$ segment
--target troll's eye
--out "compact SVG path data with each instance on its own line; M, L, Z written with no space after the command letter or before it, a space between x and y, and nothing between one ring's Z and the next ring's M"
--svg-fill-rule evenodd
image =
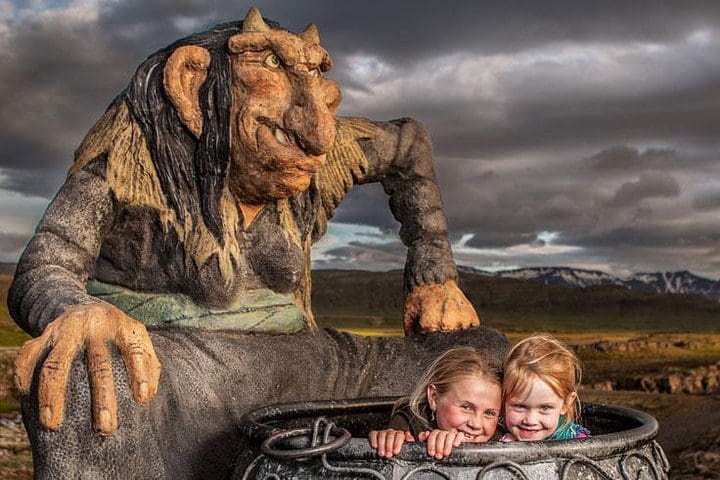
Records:
M320 70L316 68L308 71L308 75L314 77L321 77L322 75Z
M265 58L263 63L267 66L274 69L279 68L281 64L280 60L276 54L270 53Z

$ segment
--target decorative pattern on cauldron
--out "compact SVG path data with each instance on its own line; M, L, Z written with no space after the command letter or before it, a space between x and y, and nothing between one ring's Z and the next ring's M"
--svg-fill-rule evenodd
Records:
M382 398L284 404L255 410L243 416L241 430L253 442L254 453L239 464L234 476L235 480L340 479L421 480L429 479L468 480L542 479L593 480L620 479L624 480L667 479L669 465L661 446L654 440L659 425L652 416L629 408L589 403L583 407L583 422L594 432L591 438L545 442L523 442L475 444L463 444L444 460L439 462L427 457L424 443L406 443L400 454L390 460L380 459L367 441L367 431L384 427L396 398Z

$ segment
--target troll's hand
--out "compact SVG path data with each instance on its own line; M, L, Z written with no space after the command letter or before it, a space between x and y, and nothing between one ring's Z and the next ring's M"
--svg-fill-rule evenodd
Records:
M405 302L403 310L403 321L404 331L406 335L419 332L424 333L428 332L461 330L480 325L480 321L474 308L454 280L448 280L441 284L426 284L415 287L409 294Z
M43 428L55 430L62 424L65 405L65 395L67 383L73 361L81 351L85 351L92 395L93 428L101 435L111 435L116 431L118 423L114 377L108 343L114 343L120 351L127 369L133 397L138 403L147 404L157 391L161 368L145 326L113 306L105 304L95 304L72 307L48 325L42 335L25 343L20 350L15 362L15 382L19 391L25 395L29 392L37 363L45 351L49 352L41 368L38 388L40 423Z

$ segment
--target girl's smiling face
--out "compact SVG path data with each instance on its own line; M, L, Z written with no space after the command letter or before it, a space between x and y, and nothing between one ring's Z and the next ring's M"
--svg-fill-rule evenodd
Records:
M533 441L544 440L553 434L557 428L560 417L568 412L568 407L575 401L576 395L573 391L565 400L560 396L542 379L535 377L529 390L525 395L509 395L505 402L505 421L510 434L520 441Z
M435 386L431 384L427 389L428 399L430 407L436 414L437 428L448 431L457 431L464 434L463 442L486 442L491 439L496 430L502 398L501 386L481 376L468 376L450 385L448 391L441 396Z

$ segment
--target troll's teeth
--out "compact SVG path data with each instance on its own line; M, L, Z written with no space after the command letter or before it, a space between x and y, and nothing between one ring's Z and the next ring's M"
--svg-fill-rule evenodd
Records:
M287 136L281 129L275 127L274 134L275 137L281 145L288 145L289 141L288 137Z

